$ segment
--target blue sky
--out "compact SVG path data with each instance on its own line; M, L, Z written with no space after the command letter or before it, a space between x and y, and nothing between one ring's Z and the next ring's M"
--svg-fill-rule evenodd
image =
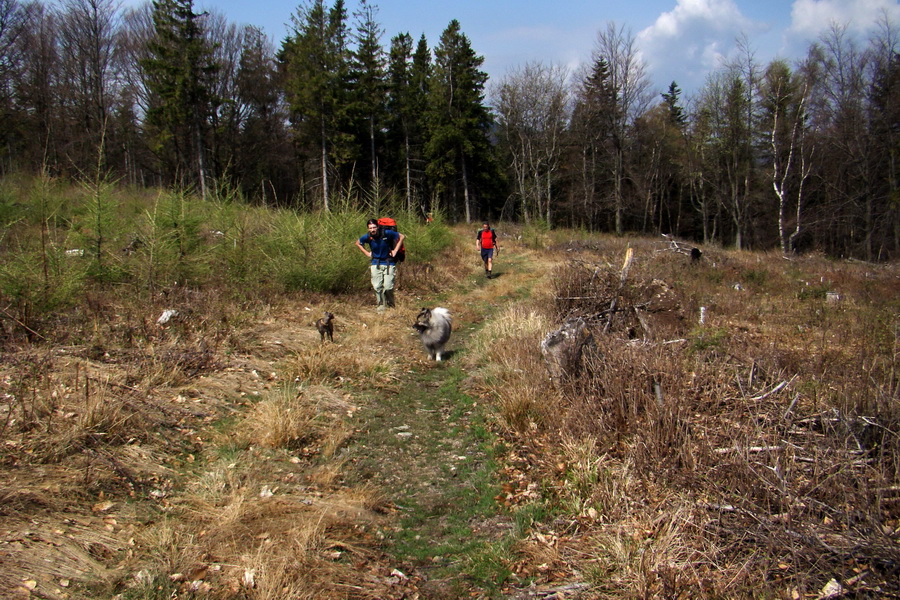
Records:
M776 57L792 60L801 57L810 43L833 22L850 23L850 31L865 36L884 12L900 28L900 0L521 0L370 0L378 9L377 19L385 31L382 43L387 48L393 35L408 31L416 40L423 33L433 49L450 20L458 19L475 52L485 58L483 67L493 83L499 81L510 69L530 61L559 64L574 68L590 60L598 34L611 21L630 30L636 37L653 83L662 91L673 79L688 93L699 88L722 58L733 54L736 37L746 35L758 61L764 63ZM260 26L278 45L288 32L286 25L301 3L296 0L195 0L195 8L221 12L233 23ZM359 6L357 0L345 0L351 13Z

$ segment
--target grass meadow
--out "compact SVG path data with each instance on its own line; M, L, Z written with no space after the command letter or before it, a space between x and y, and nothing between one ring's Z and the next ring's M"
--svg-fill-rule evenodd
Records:
M46 177L0 181L0 512L0 593L47 598L379 599L472 597L683 598L883 598L900 596L900 272L898 266L704 247L701 261L691 261L684 243L501 223L496 279L484 281L474 247L474 225L424 224L415 214L393 213L408 240L397 310L380 317L372 308L365 262L353 244L370 216L355 210L311 214L171 192L74 185ZM379 418L414 422L452 450L452 464L430 465L442 478L415 482L448 517L435 521L397 505L392 490L352 478L351 444L366 444L366 405L389 396ZM408 328L420 305L451 306L456 330L447 366L428 365ZM541 341L565 323L581 323L587 336L560 376L549 378ZM400 449L380 466L375 451L367 468L395 472L414 458L396 438L418 431L388 429L377 434ZM492 447L481 463L442 428L443 418L457 427L475 422L478 443ZM442 498L476 498L485 539L478 538ZM326 309L336 314L336 344L322 344L312 324ZM404 517L453 534L433 541L399 527ZM431 560L404 562L389 554L391 538L400 540ZM456 579L452 586L429 585L437 572ZM167 323L157 321L164 310L176 311Z

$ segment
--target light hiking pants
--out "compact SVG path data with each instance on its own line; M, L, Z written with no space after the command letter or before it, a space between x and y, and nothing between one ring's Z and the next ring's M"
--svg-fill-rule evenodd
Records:
M386 265L370 265L371 282L376 294L376 303L380 306L394 306L394 295L393 293L396 270L396 265L392 264Z

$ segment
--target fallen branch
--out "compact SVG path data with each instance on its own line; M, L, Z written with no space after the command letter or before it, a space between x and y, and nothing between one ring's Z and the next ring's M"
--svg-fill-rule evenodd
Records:
M561 586L549 586L538 588L528 588L528 597L541 598L560 598L569 597L569 593L576 593L589 588L591 586L586 583L574 583Z
M690 256L691 252L692 246L685 248L678 242L668 234L662 234L662 237L668 241L668 247L663 249L657 252L670 251L683 254Z
M756 446L743 449L743 450L749 453L755 453L779 451L783 449L783 446ZM717 448L713 450L713 454L726 454L733 451L737 452L742 450L740 448L732 447L727 447L723 448Z
M619 285L613 297L609 311L610 315L604 329L604 333L608 332L612 322L612 319L616 310L619 295L624 287L634 256L633 248L627 247L625 258L620 274L620 280Z
M644 337L652 337L652 331L649 324L637 307L633 307L633 311L641 326L644 332Z
M5 308L0 308L0 312L9 319L11 320L31 334L38 337L42 340L47 341L47 339L43 336L29 327L13 316L9 314Z
M795 395L791 403L785 412L782 418L786 420L792 412L796 405L800 397L799 393Z
M769 396L776 393L791 383L797 378L795 374L790 380L786 381L782 381L769 391L757 396L751 398L751 400L756 401L764 399Z

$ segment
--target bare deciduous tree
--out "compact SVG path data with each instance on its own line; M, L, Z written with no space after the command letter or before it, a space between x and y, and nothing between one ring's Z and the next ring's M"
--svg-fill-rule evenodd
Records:
M594 62L603 58L609 66L609 84L614 94L615 110L609 111L607 116L611 121L612 140L609 148L613 159L613 200L615 215L615 229L617 234L624 233L624 221L625 201L623 187L625 176L625 157L629 140L628 133L636 118L646 111L653 97L650 91L651 84L647 74L645 64L638 50L635 38L631 32L611 22L598 34L594 52Z
M25 14L17 0L0 0L0 86L0 91L5 99L10 93L10 73L17 64L20 56L16 41L21 31Z
M13 75L18 68L21 60L21 48L17 42L22 29L25 14L17 0L0 0L0 147L8 149L12 146L12 123L15 119L15 111ZM3 152L4 158L0 170L4 171L9 168L9 161L12 157Z
M566 84L567 72L564 67L534 62L510 72L495 89L495 100L501 132L509 154L510 166L515 178L515 188L520 200L522 216L527 224L534 215L540 215L550 224L552 215L553 192L560 166L561 154L561 137L567 123L569 100Z
M116 50L115 43L119 17L115 0L66 0L60 20L60 46L62 73L61 93L64 97L63 102L72 109L71 122L72 136L79 147L70 157L79 169L83 169L94 162L96 156L102 156L101 141L107 122L114 90L113 58Z
M759 82L759 67L748 38L745 34L737 39L738 53L727 66L730 81L726 94L727 99L726 108L728 112L729 146L726 150L730 155L727 165L726 173L728 177L729 189L727 206L735 228L734 235L734 244L737 249L741 249L745 246L744 238L751 212L755 166L754 157L754 137L756 121L755 110L756 106L755 99Z
M59 124L58 119L61 114L58 91L60 77L58 47L58 15L40 4L31 4L26 7L26 17L21 34L17 40L22 59L15 74L16 99L22 109L22 120L16 125L22 132L27 162L55 173L60 171L60 146L65 144L64 138L53 135Z
M209 141L213 176L217 178L234 168L239 137L246 110L240 103L237 80L247 30L229 22L224 15L216 11L211 11L207 18L205 31L209 46L212 50L212 60L219 68L212 82L211 133Z
M772 153L772 185L778 201L778 234L780 247L784 255L792 253L797 239L800 235L803 211L804 189L811 172L811 148L807 141L806 113L809 90L808 82L793 74L784 61L774 61L767 68L760 91L765 117L764 121L769 127L769 142ZM794 198L794 231L787 233L789 204L791 194Z
M823 165L822 175L826 183L820 201L829 208L832 230L845 239L845 246L860 247L867 260L872 258L872 232L874 228L873 181L867 158L870 148L865 112L867 55L859 49L856 41L848 32L848 26L835 23L811 49L808 62L819 74L810 100L811 122L819 142L828 158Z

